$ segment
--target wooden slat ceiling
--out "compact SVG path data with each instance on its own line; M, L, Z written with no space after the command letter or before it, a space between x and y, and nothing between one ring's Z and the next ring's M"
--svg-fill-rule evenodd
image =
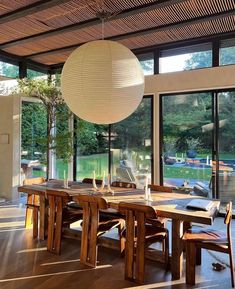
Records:
M7 53L35 61L42 64L51 65L65 62L69 54L78 46L86 42L101 38L101 22L95 14L103 9L114 15L105 23L105 38L121 42L131 49L135 49L180 41L231 32L235 32L235 0L229 0L131 0L65 0L35 1L31 0L11 1L6 0L0 2L0 50Z

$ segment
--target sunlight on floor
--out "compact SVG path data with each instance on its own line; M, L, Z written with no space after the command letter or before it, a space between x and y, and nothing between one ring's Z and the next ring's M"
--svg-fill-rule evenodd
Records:
M76 270L65 271L52 273L44 274L35 275L31 276L20 277L7 279L0 279L0 283L15 281L31 279L46 277L60 275L68 274L72 274L81 272L97 270L107 268L112 267L112 265L102 265L100 266L95 267L97 268L92 268Z

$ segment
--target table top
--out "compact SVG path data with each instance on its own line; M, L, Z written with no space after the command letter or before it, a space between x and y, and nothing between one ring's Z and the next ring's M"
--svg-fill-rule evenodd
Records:
M64 197L70 197L71 199L75 199L76 195L83 194L90 194L104 198L111 208L118 209L118 204L123 201L152 206L156 212L157 216L189 222L193 222L211 225L219 207L220 202L216 200L213 200L214 204L211 210L207 211L188 209L187 205L192 198L200 198L202 197L192 196L187 194L175 193L156 192L152 191L151 194L152 201L146 201L144 190L128 188L113 187L114 191L114 195L110 193L106 193L94 192L91 184L87 184L76 182L69 182L69 188L63 188L63 181L55 180L50 181L39 185L27 185L19 187L18 190L20 192L40 194L54 195Z

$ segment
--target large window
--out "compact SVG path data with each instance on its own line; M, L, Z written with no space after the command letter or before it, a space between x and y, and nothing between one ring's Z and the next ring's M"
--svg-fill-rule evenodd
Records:
M211 43L205 43L203 44L177 48L173 49L163 50L160 52L159 65L159 72L162 73L172 72L179 71L195 69L201 68L212 67L212 47Z
M223 41L221 41L220 46L220 65L224 65L235 64L235 40L234 38L232 39L227 39Z
M234 189L235 179L235 128L234 124L235 102L235 91L217 91L170 95L164 95L161 97L162 109L162 137L162 179L164 184L173 186L193 188L195 193L200 195L219 198L223 201L235 200L235 193Z
M21 135L21 172L22 180L25 178L35 176L46 176L46 164L47 132L47 114L45 108L42 103L36 102L28 102L24 101L22 104L22 112Z
M128 182L135 182L140 187L144 187L146 176L151 183L152 163L152 97L145 97L135 112L123 121L110 125L98 125L87 122L77 118L76 121L77 162L76 169L76 177L79 181L86 177L92 178L94 170L97 178L102 178L103 174L107 175L110 171L113 180L120 180Z

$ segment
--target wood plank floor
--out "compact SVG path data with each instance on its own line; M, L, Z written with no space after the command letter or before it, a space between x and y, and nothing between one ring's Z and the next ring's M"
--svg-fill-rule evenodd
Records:
M24 217L25 211L22 206L14 205L2 205L0 208L0 289L58 289L62 288L69 289L115 289L140 288L138 289L169 288L179 289L188 288L213 288L224 289L231 288L229 267L219 273L212 270L211 263L221 261L228 264L228 257L224 254L214 253L211 255L206 251L203 252L202 266L197 267L197 285L193 287L186 286L184 276L179 281L171 281L171 276L170 272L165 273L164 269L159 266L154 262L148 260L146 268L146 284L141 286L131 282L124 280L124 259L119 257L119 253L109 249L99 248L99 253L98 257L99 263L96 269L90 269L80 264L79 259L80 251L79 253L80 244L78 241L70 239L63 239L62 246L62 254L59 256L46 252L46 241L32 240L32 229L24 230ZM217 218L215 224L217 228L223 228L223 218ZM233 229L232 233L234 242L235 232L235 224L233 224Z

